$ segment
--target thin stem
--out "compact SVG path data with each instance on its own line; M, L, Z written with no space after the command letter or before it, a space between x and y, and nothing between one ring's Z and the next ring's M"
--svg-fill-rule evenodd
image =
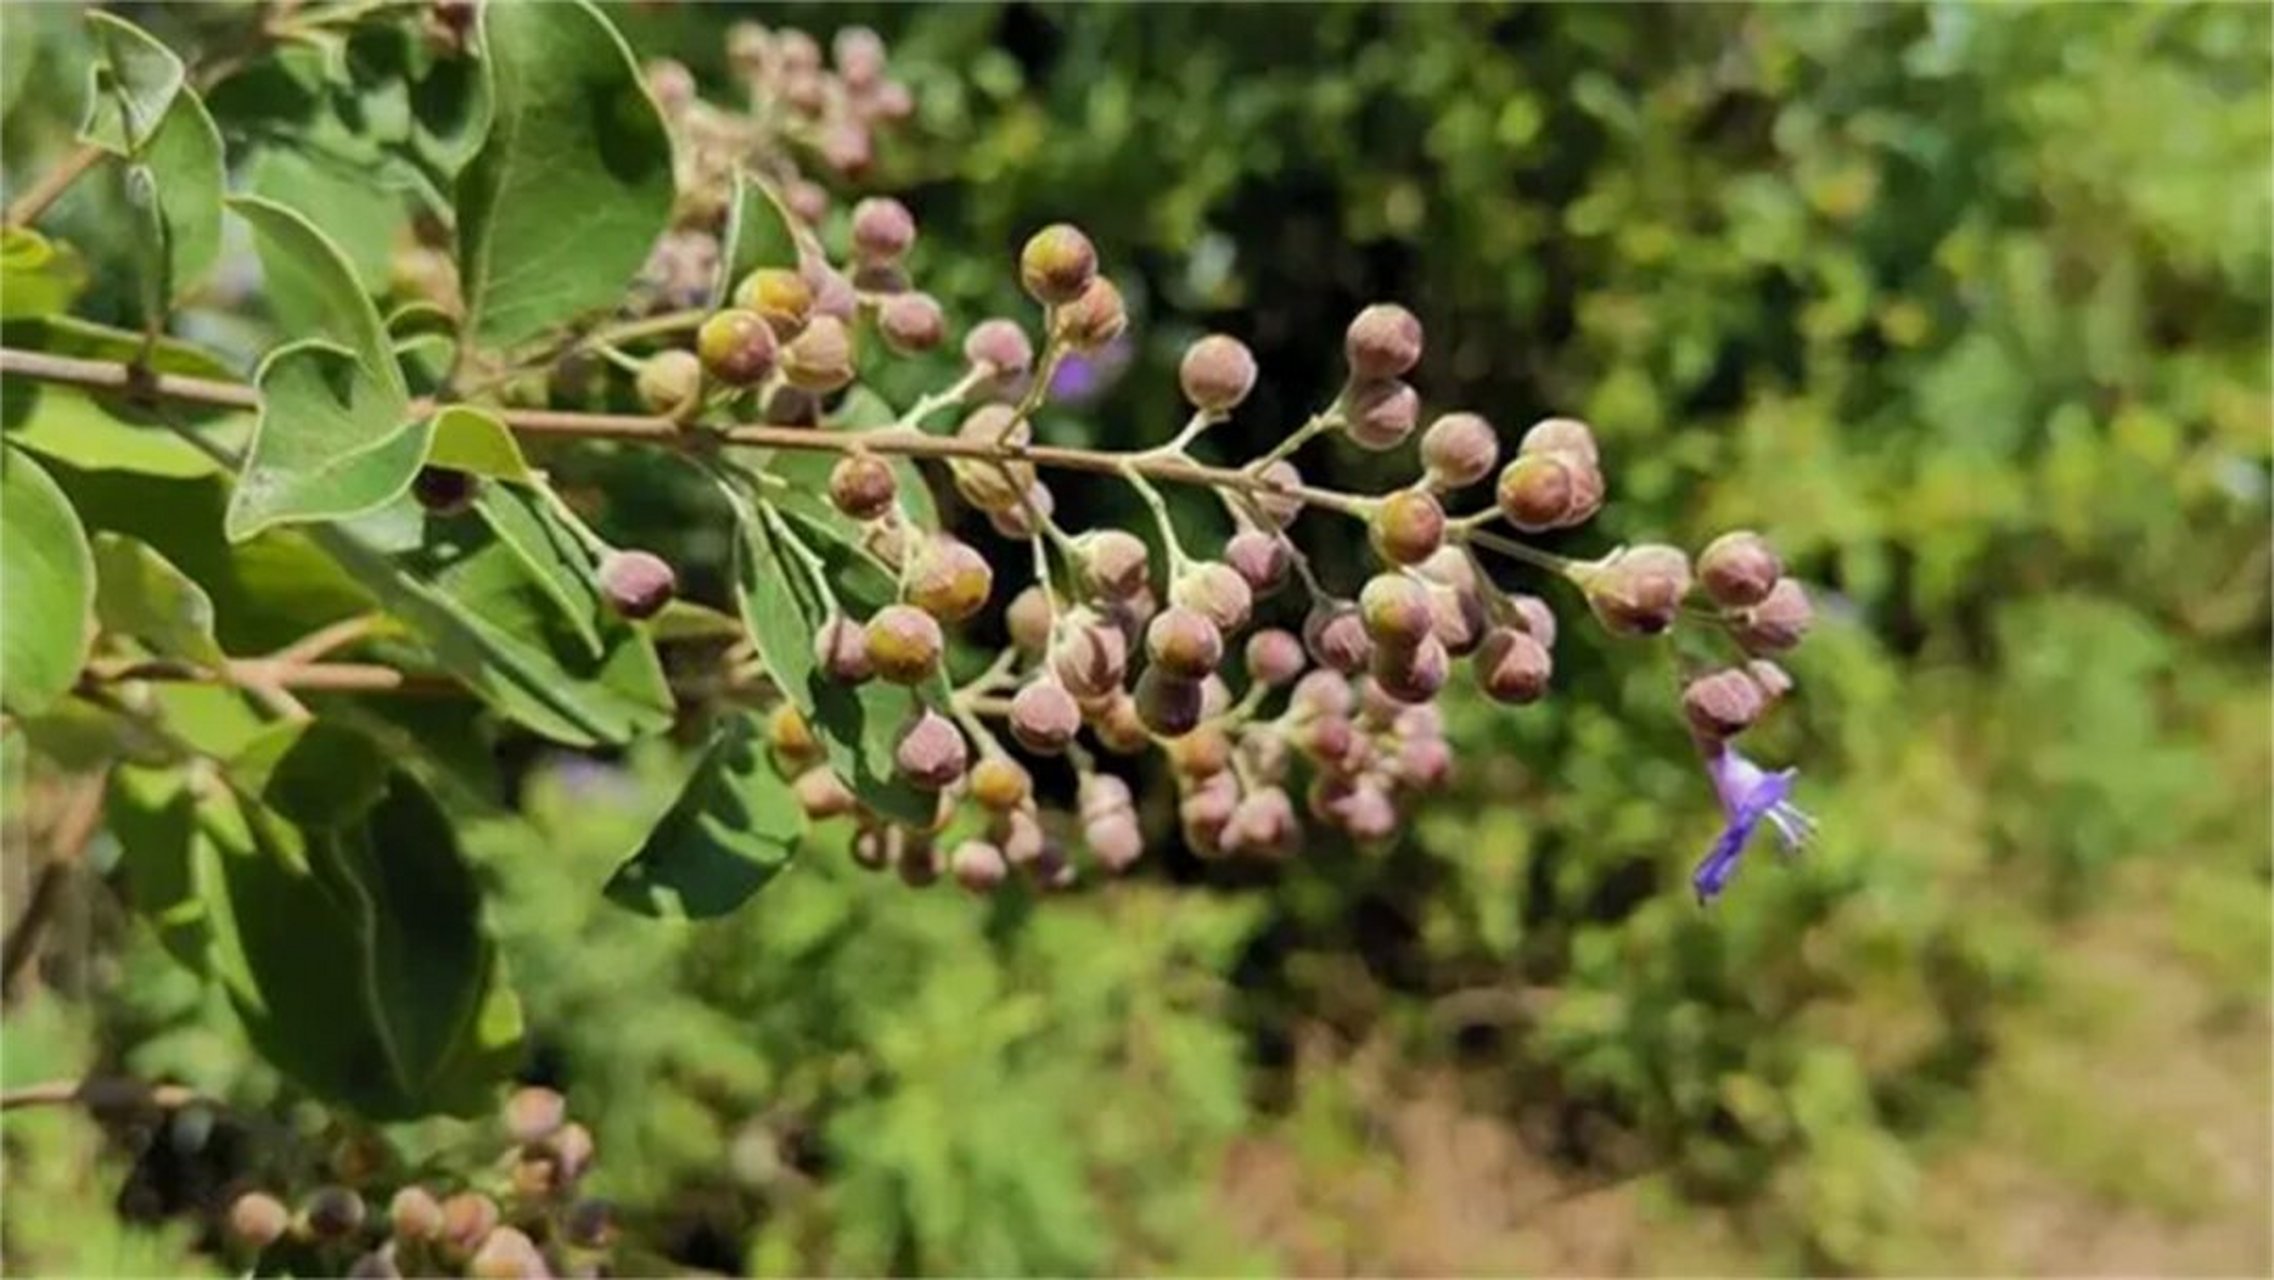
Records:
M1312 439L1344 425L1339 401L1326 411L1316 414L1301 427L1286 437L1269 452L1249 463L1243 470L1251 474L1259 475L1275 464L1291 456Z
M11 228L23 228L32 224L82 176L108 153L92 143L77 147L38 179L31 187L6 208L5 225Z
M1204 410L1197 410L1178 434L1169 441L1153 449L1145 451L1141 456L1187 456L1188 446L1208 429L1225 420L1225 415Z
M1157 488L1150 483L1137 466L1135 459L1129 459L1121 469L1124 477L1150 508L1158 526L1169 556L1172 579L1184 571L1191 559L1182 546L1165 500Z
M326 692L374 692L437 693L458 691L458 684L447 677L408 672L379 663L313 662L272 658L239 658L215 668L171 659L127 660L99 660L86 667L82 679L98 684L144 681L224 685L248 689L264 688Z
M48 831L48 850L23 913L0 946L0 1000L12 996L19 976L37 953L47 926L62 900L70 874L101 824L102 802L107 786L108 768L82 778L68 796L63 809Z
M80 1104L96 1110L120 1110L146 1107L161 1110L172 1110L191 1105L201 1100L201 1095L191 1088L178 1085L149 1085L123 1077L90 1077L79 1081L65 1080L49 1082L0 1091L0 1111L39 1106Z
M385 614L375 612L355 615L327 625L305 635L269 655L272 660L300 664L313 662L368 636L389 624Z
M1505 537L1478 529L1463 529L1458 532L1458 539L1570 579L1577 581L1583 572L1582 562L1529 546Z
M943 390L927 394L919 399L900 415L894 425L904 430L921 431L925 420L941 409L961 403L973 390L994 376L991 370L973 366L957 382Z

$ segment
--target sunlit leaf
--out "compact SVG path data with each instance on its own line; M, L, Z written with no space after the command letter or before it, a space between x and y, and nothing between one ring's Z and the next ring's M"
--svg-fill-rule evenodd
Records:
M0 450L0 590L6 597L7 623L0 630L0 700L12 713L38 713L74 686L86 654L95 584L92 558L83 527L61 488L28 454L9 446Z
M610 899L642 914L707 918L731 912L785 869L795 854L806 823L793 792L766 756L763 732L754 714L744 713L725 720L669 810L651 830L637 852L618 869L606 888Z

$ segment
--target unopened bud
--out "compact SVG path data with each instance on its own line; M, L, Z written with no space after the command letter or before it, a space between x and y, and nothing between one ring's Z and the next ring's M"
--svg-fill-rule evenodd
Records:
M985 808L1000 813L1016 809L1027 801L1031 794L1031 778L1023 767L1004 756L996 755L984 759L972 770L970 784L971 797Z
M912 291L894 294L881 305L878 314L879 332L888 346L904 355L931 351L946 339L946 318L938 301L926 293Z
M1023 542L1040 533L1058 507L1058 496L1050 492L1050 486L1038 480L1027 487L1026 496L1015 505L987 513L987 523L994 526L995 532L1015 542Z
M1776 653L1796 648L1813 623L1813 609L1806 591L1797 580L1787 577L1779 579L1765 598L1739 615L1734 628L1736 636L1749 652Z
M1760 687L1764 695L1772 704L1790 694L1795 686L1792 676L1779 664L1765 659L1752 659L1744 664L1744 669Z
M1514 617L1521 629L1538 641L1543 648L1553 649L1558 632L1556 616L1546 602L1537 596L1522 594L1511 597Z
M812 286L796 271L777 268L759 268L748 274L736 287L733 297L735 307L759 314L773 329L777 338L785 342L795 338L806 326L814 311L815 300Z
M362 1197L349 1188L338 1186L323 1186L313 1191L302 1204L300 1218L308 1235L316 1240L329 1241L342 1239L360 1231L368 1213Z
M993 318L981 322L967 334L963 346L964 358L975 366L984 366L994 371L997 381L1007 381L1024 374L1031 368L1034 354L1031 342L1022 328L1010 319Z
M1260 516L1273 528L1283 529L1298 516L1302 508L1302 499L1293 492L1303 486L1302 475L1292 462L1283 460L1272 463L1260 473L1259 478L1265 484L1252 492L1252 501Z
M841 614L835 614L813 634L813 660L824 675L840 684L862 684L877 672L869 662L869 637L860 624Z
M1402 573L1383 573L1371 578L1361 591L1359 608L1366 632L1376 649L1385 648L1410 651L1433 634L1434 617L1428 590L1422 583Z
M1732 668L1713 672L1693 680L1683 689L1682 702L1685 717L1694 732L1703 738L1717 740L1738 734L1757 722L1767 707L1768 699L1759 684L1745 670Z
M1673 626L1692 581L1688 559L1678 548L1653 543L1619 551L1595 568L1583 583L1590 606L1604 625L1617 634L1655 635Z
M850 854L856 865L870 871L882 871L897 859L899 842L902 838L900 829L881 825L863 825L856 832L850 847Z
M1522 705L1536 701L1545 693L1552 671L1552 660L1546 647L1532 635L1514 628L1500 627L1486 633L1474 656L1474 668L1479 686L1488 697L1503 704Z
M815 767L797 776L792 785L793 793L800 808L807 817L815 822L852 814L858 807L856 795L828 767Z
M1055 619L1050 599L1042 587L1037 583L1022 589L1012 600L1006 611L1006 626L1013 645L1022 653L1032 657L1040 657L1047 648L1052 627Z
M1368 306L1353 319L1346 332L1345 351L1354 381L1372 381L1400 378L1412 370L1422 357L1423 329L1417 317L1400 305L1383 303Z
M1290 705L1309 715L1324 716L1346 716L1354 704L1354 694L1345 675L1337 671L1320 669L1305 673L1297 683L1291 695Z
M985 604L992 589L992 569L987 560L968 544L940 534L929 539L919 549L907 580L907 601L945 623L961 622L977 613Z
M1150 586L1150 554L1143 541L1127 531L1108 529L1084 534L1077 542L1084 580L1095 594L1115 599L1131 598Z
M1083 829L1084 840L1099 863L1112 873L1121 874L1141 858L1143 850L1142 832L1133 815L1124 813L1085 822Z
M460 1256L471 1252L497 1228L501 1215L497 1203L488 1196L474 1192L459 1192L448 1197L442 1202L443 1238Z
M1172 583L1170 593L1171 604L1198 611L1224 633L1233 633L1244 627L1252 614L1253 592L1246 580L1229 566L1219 562L1203 562L1191 566Z
M1502 515L1521 531L1538 532L1578 523L1584 491L1578 468L1587 465L1562 454L1533 453L1521 455L1502 470L1496 489L1496 501Z
M413 476L412 491L415 499L425 511L438 516L455 516L471 508L479 491L480 479L469 472L434 466L424 466Z
M1008 720L1011 733L1022 747L1041 755L1055 755L1063 752L1079 731L1081 720L1080 708L1071 694L1056 680L1043 676L1022 687L1012 699Z
M1474 652L1489 622L1482 594L1473 588L1456 588L1433 584L1428 588L1433 620L1433 633L1456 658Z
M811 728L795 705L785 702L778 705L768 718L767 731L769 747L790 766L800 766L820 759L823 750L812 734Z
M1133 691L1136 709L1146 727L1165 737L1177 737L1192 731L1201 722L1204 706L1204 694L1200 681L1175 675L1157 665L1148 667L1140 676Z
M1051 655L1051 669L1067 690L1080 700L1104 697L1119 688L1127 667L1127 639L1119 629L1099 620L1096 615L1082 611L1067 618Z
M895 764L901 776L916 786L935 791L948 787L964 776L968 760L968 747L960 730L949 720L928 709L919 711L902 731L895 745Z
M876 675L895 684L914 685L931 678L937 672L945 640L939 623L930 613L911 605L895 604L879 610L865 625L867 657Z
M697 332L697 351L705 372L719 381L734 387L754 386L767 378L775 369L778 343L770 324L755 311L736 308L716 312L705 320Z
M975 507L988 512L1004 511L1019 506L1037 478L1032 465L1020 462L997 464L958 459L951 463L951 473L958 493ZM1008 405L984 405L970 414L958 428L957 438L984 445L1025 444L1031 437L1031 427Z
M1286 630L1274 628L1258 631L1249 637L1245 649L1245 665L1250 678L1265 686L1276 687L1288 684L1302 674L1305 664L1304 648L1296 636Z
M1114 754L1133 755L1143 753L1151 744L1151 732L1137 705L1135 698L1126 691L1115 690L1112 695L1099 701L1090 713L1089 722L1101 745Z
M970 839L958 844L950 859L951 873L962 888L974 893L990 893L999 888L1008 875L1008 862L1002 850L995 845L984 840Z
M1226 772L1231 767L1232 745L1229 736L1218 727L1203 723L1191 732L1166 744L1165 753L1173 767L1184 776L1195 779L1207 779Z
M1254 387L1258 372L1254 356L1245 344L1227 335L1215 334L1200 339L1187 348L1179 367L1180 388L1188 401L1198 409L1212 413L1226 413L1240 404Z
M845 275L824 263L814 260L806 268L809 273L808 283L813 293L813 318L832 317L849 328L858 315L860 302L858 290ZM906 288L904 278L898 288Z
M1548 452L1566 454L1595 465L1600 463L1599 450L1591 428L1585 422L1569 418L1551 418L1540 421L1527 430L1519 445L1520 452L1527 454Z
M1314 606L1306 618L1303 631L1305 647L1318 665L1348 675L1364 670L1370 660L1373 644L1358 608L1346 602L1322 602Z
M805 427L818 426L821 415L821 401L814 393L787 385L779 385L767 397L762 412L763 419L768 425Z
M1748 530L1723 534L1708 544L1697 560L1698 583L1715 603L1726 608L1741 608L1757 605L1766 599L1784 572L1780 558L1764 539Z
M537 1143L551 1136L566 1122L566 1100L558 1091L540 1086L530 1086L515 1090L504 1103L502 1117L507 1133L515 1142L523 1144Z
M1153 619L1146 633L1147 649L1152 662L1170 674L1196 680L1215 671L1223 659L1223 636L1221 630L1208 618L1196 610L1180 605L1173 606Z
M675 596L677 575L667 561L645 550L611 551L600 563L597 574L605 600L618 615L634 620L652 617Z
M916 225L912 214L900 201L887 197L868 197L856 204L851 217L851 232L855 252L867 261L888 263L897 260L909 250L916 236Z
M1282 853L1292 844L1298 829L1292 802L1283 789L1272 787L1257 789L1239 801L1219 837L1226 851L1267 855Z
M636 377L636 391L643 406L653 413L676 416L697 403L702 390L703 370L701 360L692 352L674 349L657 353L642 362Z
M1098 262L1095 248L1083 231L1062 222L1045 227L1029 238L1020 255L1020 281L1030 296L1046 306L1062 306L1078 300L1097 278Z
M1499 458L1499 444L1494 428L1486 419L1474 413L1457 412L1438 417L1423 435L1420 452L1429 485L1441 490L1459 489L1478 482L1490 475Z
M827 189L812 181L800 178L788 182L784 191L784 202L794 217L810 226L819 224L827 215L831 203Z
M283 1236L291 1225L291 1214L285 1205L274 1196L261 1192L249 1192L237 1197L228 1210L228 1232L233 1239L253 1250L265 1249Z
M1444 645L1431 635L1409 650L1377 645L1370 670L1381 689L1391 697L1409 703L1427 702L1442 689L1450 670L1450 656Z
M1078 297L1058 308L1054 315L1054 331L1067 345L1078 352L1093 353L1105 347L1125 331L1128 319L1126 308L1121 292L1109 279L1098 277L1090 282Z
M1246 582L1253 596L1269 595L1283 585L1292 562L1292 549L1282 535L1249 528L1236 534L1226 542L1223 561Z
M1405 741L1399 748L1394 764L1398 782L1416 792L1440 789L1450 778L1453 770L1453 760L1449 746L1441 737L1417 737Z
M829 496L836 508L850 519L865 521L878 518L893 507L897 497L897 479L891 466L882 458L866 452L854 452L841 457L832 469L829 481Z
M1345 396L1343 433L1353 444L1370 451L1380 452L1395 448L1409 438L1418 423L1419 399L1414 387L1401 381L1390 380L1354 384Z
M857 120L845 119L825 129L820 140L820 150L823 161L828 167L849 177L859 177L869 169L874 159L874 140L870 131Z
M1442 507L1435 496L1427 490L1399 490L1383 499L1370 520L1370 538L1377 553L1393 564L1416 565L1427 559L1443 545L1446 520Z
M541 1252L524 1232L512 1226L500 1226L489 1232L468 1264L468 1275L479 1280L534 1280L547 1274Z
M781 356L782 372L791 384L805 390L824 393L836 390L850 383L855 375L852 339L844 321L833 315L815 315L796 338L789 341Z

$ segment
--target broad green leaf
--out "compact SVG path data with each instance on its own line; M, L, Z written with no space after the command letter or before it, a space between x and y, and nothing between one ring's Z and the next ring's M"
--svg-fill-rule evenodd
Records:
M97 575L96 614L102 630L137 639L157 655L217 665L227 658L215 638L212 602L203 589L146 543L114 533L99 533L91 541Z
M510 430L493 413L467 406L449 406L437 413L432 423L433 437L427 460L428 464L514 482L529 482L533 475Z
M403 375L395 363L382 321L339 247L297 211L257 197L242 196L231 199L230 206L253 230L271 306L284 329L300 339L321 339L353 353L374 377L401 397L407 396Z
M219 258L225 179L222 140L210 115L194 91L182 91L140 158L152 177L165 235L169 307L206 279Z
M734 174L728 219L721 245L713 305L725 306L735 285L752 270L762 266L796 269L801 260L801 245L796 222L769 185L738 167Z
M197 801L183 769L121 765L112 770L105 805L106 828L120 846L120 865L130 906L148 922L174 959L203 974L212 938L205 902L197 883L196 868L198 839Z
M494 348L509 348L614 304L640 269L669 217L674 190L670 139L627 46L606 18L586 0L550 4L489 4L482 9L482 36L493 116L487 140L461 177L458 196L461 277L472 340Z
M339 249L363 291L375 293L386 288L398 231L406 221L406 211L399 193L373 185L371 165L350 162L307 148L270 146L260 148L249 165L244 189L251 194L297 212Z
M729 640L739 638L745 630L736 618L707 606L681 598L675 598L647 622L649 633L658 641Z
M769 761L755 714L745 713L728 718L721 726L669 810L608 882L607 893L612 900L641 914L702 919L731 912L785 869L795 854L806 823L793 791Z
M90 71L92 79L88 117L80 130L80 139L122 157L139 153L154 135L185 85L186 75L182 60L161 42L128 21L99 9L86 14L97 57Z
M76 681L87 651L95 585L92 558L81 522L60 487L30 455L11 447L0 448L0 593L5 596L7 621L0 629L0 703L19 715L37 713L69 691Z
M877 680L853 688L827 678L814 661L814 637L831 612L791 546L762 518L745 519L736 544L738 599L745 623L771 676L784 694L799 709L826 750L830 766L866 806L897 821L927 824L936 812L936 796L897 777L893 749L901 730L923 704L941 705L946 694L944 679L919 691ZM824 575L849 615L862 619L893 598L896 584L879 564L824 525L786 511L781 518L824 561Z
M86 286L88 273L84 260L70 244L52 241L30 228L10 227L0 230L0 317L9 320L52 315L66 310Z
M597 612L573 617L563 603L588 590L594 566L537 494L517 485L488 485L477 500L475 512L455 517L425 517L422 545L397 554L384 553L337 526L313 526L311 534L423 642L437 662L505 716L543 736L574 745L619 742L669 726L674 715L671 692L651 643L638 629L609 613ZM513 542L501 536L493 523L538 533Z
M257 377L263 406L226 518L226 534L232 541L244 541L272 525L340 519L378 509L406 491L426 455L433 432L433 421L412 416L402 386L382 380L356 353L323 341L307 340L272 351Z

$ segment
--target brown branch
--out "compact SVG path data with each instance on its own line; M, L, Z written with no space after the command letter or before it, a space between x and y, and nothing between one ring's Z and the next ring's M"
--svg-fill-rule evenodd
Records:
M88 665L83 678L100 684L136 680L226 685L249 689L261 688L323 692L452 693L460 686L447 677L402 671L384 664L344 662L306 662L276 658L231 659L220 669L172 659L132 660L99 660Z
M48 923L60 903L72 869L99 826L108 775L106 771L79 779L47 835L48 853L43 860L24 911L0 948L0 1000L12 996L17 980L37 953Z
M118 1111L148 1109L173 1110L201 1101L198 1091L182 1085L151 1085L127 1078L94 1076L79 1081L59 1080L0 1091L0 1111L42 1106L79 1104L96 1111Z
M6 208L5 225L11 228L27 227L38 219L81 176L108 153L93 144L82 144L34 182L32 186Z

